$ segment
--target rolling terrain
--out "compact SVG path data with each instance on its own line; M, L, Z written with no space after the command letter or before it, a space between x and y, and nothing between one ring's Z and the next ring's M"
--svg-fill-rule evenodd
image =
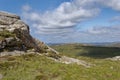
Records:
M89 45L98 46L111 47L120 47L120 42L104 42L102 43L86 43Z
M108 58L116 56L119 56L120 54L120 48L118 47L112 47L98 46L85 45L79 44L65 44L61 45L55 45L51 46L51 47L60 52L64 55L75 57L81 57L79 56L88 57L102 59Z
M81 65L73 64L67 64L56 62L53 60L45 56L41 56L37 54L27 54L20 56L6 56L0 57L0 76L1 80L119 80L120 78L120 62L119 60L115 61L107 59L107 58L111 57L118 56L120 55L120 49L118 48L99 47L89 46L85 46L77 44L65 44L60 45L55 45L51 47L57 50L62 54L60 55L72 57L82 60L83 60L93 65L89 68L87 68Z

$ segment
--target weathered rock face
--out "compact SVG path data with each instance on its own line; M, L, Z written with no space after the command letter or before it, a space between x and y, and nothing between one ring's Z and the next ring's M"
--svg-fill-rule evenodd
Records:
M50 51L55 53L56 54L58 53L56 52L50 48L42 42L36 39L35 39L30 35L29 30L29 26L22 21L19 16L5 12L0 12L0 50L24 50L34 49L36 51L41 53L45 53L50 52Z

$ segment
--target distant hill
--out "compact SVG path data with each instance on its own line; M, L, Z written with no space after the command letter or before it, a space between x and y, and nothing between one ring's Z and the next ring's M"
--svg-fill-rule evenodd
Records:
M59 45L57 46L62 45L75 45L88 46L92 46L92 44L84 43L46 43L50 46L54 46Z
M102 43L46 43L51 46L57 45L61 45L70 44L68 45L72 44L70 45L75 44L73 45L77 44L75 45L88 46L95 46L108 47L120 47L120 42L102 42L104 43L100 42Z
M120 42L106 42L102 43L87 43L94 46L98 46L111 47L120 47Z
M120 42L118 43L114 42L114 43L107 44L104 46L111 47L120 47Z
M55 45L51 46L52 48L58 51L63 54L67 54L65 55L72 57L70 56L74 57L85 56L95 58L107 58L116 56L120 55L120 48L118 47L114 47L100 46L85 45L77 44L65 44L61 45Z

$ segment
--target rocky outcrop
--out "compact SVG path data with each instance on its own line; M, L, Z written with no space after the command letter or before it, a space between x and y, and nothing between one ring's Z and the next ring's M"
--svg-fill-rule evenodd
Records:
M48 58L55 60L55 61L67 64L75 63L79 65L82 65L86 67L90 67L91 66L87 63L81 60L76 59L68 57L62 56L60 56L58 52L55 50L51 48L43 42L40 41L36 39L31 36L29 30L29 26L20 19L20 17L14 14L12 14L5 12L0 12L0 56L10 55L17 56L23 54L36 54L48 56ZM0 78L1 80L2 76L0 73Z
M48 52L51 52L55 54L59 54L58 53L50 48L42 42L36 39L31 36L29 30L29 26L20 19L20 17L14 14L9 13L5 12L0 12L0 51L6 50L7 51L21 50L23 51L30 50L34 50L35 52L44 53L48 54Z

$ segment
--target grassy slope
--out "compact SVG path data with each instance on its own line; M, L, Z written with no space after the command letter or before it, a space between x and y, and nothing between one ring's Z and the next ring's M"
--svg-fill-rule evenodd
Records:
M53 48L60 52L61 52L62 55L65 55L71 57L77 58L83 60L84 60L93 64L94 64L96 65L88 70L89 72L87 73L86 70L82 69L84 70L82 71L86 73L85 75L80 73L80 75L84 76L88 76L89 78L88 80L119 80L120 78L120 64L119 66L120 62L118 61L114 61L106 60L106 58L114 57L115 56L119 56L120 54L120 48L108 47L87 46L84 46L80 44L67 44L63 45L58 45L50 46ZM88 79L86 78L84 78L82 79L80 80L86 80Z
M120 48L108 47L99 47L95 46L97 47L93 46L84 46L80 44L67 44L63 45L58 45L50 46L60 52L64 55L70 56L71 58L71 56L74 57L80 57L81 56L86 57L97 58L102 59L116 56L120 55Z
M106 60L102 58L98 58L98 55L97 58L93 57L89 57L85 55L83 56L78 56L78 53L85 52L87 51L88 53L88 50L74 48L77 45L62 45L60 46L52 46L57 50L63 53L62 54L62 55L66 55L78 58L84 60L93 64L95 64L95 66L93 66L90 68L86 68L82 66L74 64L66 65L67 64L58 63L46 58L47 57L35 55L30 54L28 55L24 55L20 57L6 56L8 57L0 58L0 74L4 75L2 80L119 80L120 78L120 62L118 61L112 61ZM80 47L78 44L77 47ZM87 49L87 47L85 48Z

